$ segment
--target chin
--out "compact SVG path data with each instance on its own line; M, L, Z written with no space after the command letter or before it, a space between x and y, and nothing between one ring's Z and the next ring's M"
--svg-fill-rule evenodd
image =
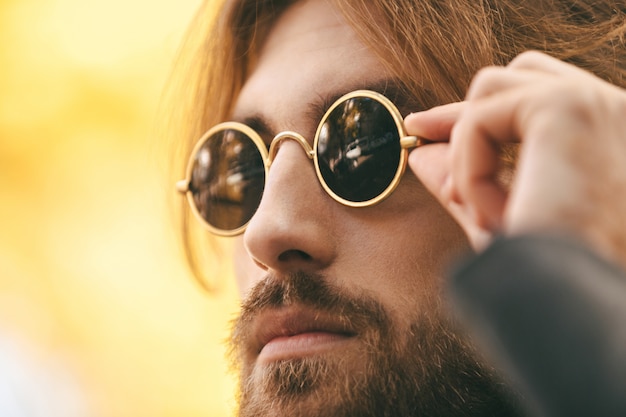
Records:
M375 379L370 373L374 367L371 359L362 353L344 349L300 358L286 359L260 365L255 365L247 378L241 380L239 416L341 416L345 415L364 416L371 415L367 411L370 406L362 402L363 397L369 397L374 393L366 386Z
M254 362L242 368L239 402L239 417L266 416L289 416L293 417L316 416L334 417L345 416L372 417L435 416L523 416L518 399L491 368L483 365L466 345L457 343L459 339L455 337L436 341L415 326L409 333L413 336L399 349L393 350L392 338L356 338L341 348L314 355L262 363Z

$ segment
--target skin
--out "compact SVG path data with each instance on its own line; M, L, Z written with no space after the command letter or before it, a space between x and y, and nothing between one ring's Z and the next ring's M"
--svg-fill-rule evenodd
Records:
M311 161L295 141L285 141L271 167L262 202L242 238L238 240L235 258L237 280L242 298L270 273L279 276L298 271L321 273L332 283L353 294L365 292L379 300L394 318L400 329L406 329L406 311L427 307L439 286L439 274L443 261L466 244L462 231L412 174L406 175L396 191L385 201L377 206L359 209L345 207L331 199L320 186ZM293 130L312 140L321 115L311 118L309 106L324 97L331 97L374 84L387 78L377 60L333 9L323 1L308 1L295 5L282 16L271 33L263 50L258 66L244 86L236 105L233 118L237 120L261 116L271 128L264 138L269 141L280 131Z
M464 341L447 322L442 294L443 270L458 253L470 249L462 229L411 172L407 172L392 195L376 206L355 209L341 205L328 196L319 184L313 165L297 141L283 141L270 169L261 203L245 232L235 243L236 280L243 300L242 313L235 326L231 345L243 382L240 401L240 415L411 415L418 409L427 415L456 414L459 406L472 409L477 416L511 409L508 399L491 370L482 368ZM313 0L296 3L281 16L266 40L258 65L244 85L231 118L253 126L268 143L281 131L294 130L311 141L322 114L312 114L311 106L356 89L372 87L389 78L375 56L365 47L333 8L323 0ZM258 300L274 299L266 288L294 288L294 274L305 274L304 282L313 280L327 288L328 297L318 297L320 288L293 290L295 302L263 303ZM372 304L385 315L383 320L359 314ZM348 299L361 304L353 310Z

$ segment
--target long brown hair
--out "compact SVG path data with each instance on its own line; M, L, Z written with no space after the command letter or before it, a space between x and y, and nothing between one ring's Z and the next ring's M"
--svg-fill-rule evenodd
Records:
M626 87L626 53L624 42L626 30L626 1L596 0L330 0L391 73L404 82L406 90L425 108L449 102L462 100L471 79L478 69L488 65L504 65L521 52L528 50L539 50L588 70L616 85ZM171 154L174 159L172 183L184 176L184 167L195 141L211 126L227 119L242 86L253 69L261 46L275 20L294 0L206 0L196 15L182 49L169 96L172 150ZM193 219L186 202L181 197L180 218L184 250L193 273L206 288L212 288L219 276L216 251L207 249L216 243Z

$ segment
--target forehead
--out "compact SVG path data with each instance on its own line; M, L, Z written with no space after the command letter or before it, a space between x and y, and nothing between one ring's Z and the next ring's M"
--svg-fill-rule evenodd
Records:
M269 118L288 124L279 129L293 128L298 118L309 108L312 102L373 84L377 81L387 77L380 62L346 22L338 11L325 0L307 0L298 2L286 10L271 30L261 52L257 66L245 84L238 98L234 115L243 117L260 113Z

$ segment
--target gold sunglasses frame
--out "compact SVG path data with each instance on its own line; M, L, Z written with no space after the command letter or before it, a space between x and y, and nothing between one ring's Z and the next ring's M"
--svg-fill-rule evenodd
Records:
M272 140L268 151L265 143L259 134L247 125L237 122L230 121L217 124L210 129L198 140L191 153L186 170L186 178L176 183L177 191L187 196L188 202L195 217L212 233L219 236L235 236L243 233L249 222L233 230L226 230L217 228L206 221L199 212L194 201L192 192L189 187L195 162L195 156L208 139L216 133L225 130L236 130L248 136L256 146L261 155L264 164L265 178L269 176L269 169L277 154L280 144L287 139L292 139L299 143L304 150L308 158L313 160L318 181L328 195L336 201L350 207L363 207L372 206L380 202L390 195L398 185L405 171L408 157L409 150L421 146L427 142L425 139L415 136L408 136L404 127L403 119L397 107L385 96L377 92L369 90L356 90L342 96L331 105L320 120L314 137L313 146L299 133L291 131L283 131L276 135ZM337 195L326 183L323 178L320 170L318 157L316 152L323 124L335 108L350 99L362 97L372 99L383 105L392 117L399 133L401 150L399 162L393 179L384 191L372 199L360 202L349 201Z

